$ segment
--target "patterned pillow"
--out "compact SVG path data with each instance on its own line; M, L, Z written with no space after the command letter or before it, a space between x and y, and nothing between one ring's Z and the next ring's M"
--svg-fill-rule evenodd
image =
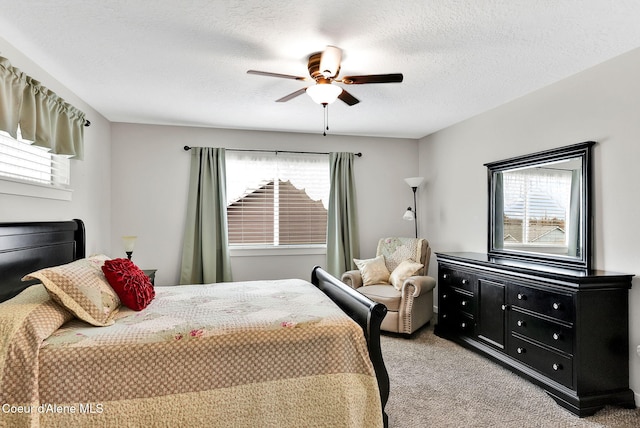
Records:
M96 326L106 326L114 323L113 318L117 312L121 302L118 296L108 283L102 272L101 268L105 261L110 259L106 256L101 255L77 260L69 264L43 269L27 275L22 280L39 279L50 294L52 299L69 310L78 318Z
M390 282L397 290L401 290L403 284L406 279L412 276L417 274L423 267L423 265L412 260L404 260L394 269L390 276Z
M109 283L118 295L122 303L129 308L138 311L142 310L152 301L155 296L155 291L149 277L130 260L121 258L111 260L107 260L102 267L102 270Z
M353 259L361 274L363 281L363 286L381 284L389 284L389 276L390 274L386 266L384 257L381 255L373 259L364 259L366 260Z

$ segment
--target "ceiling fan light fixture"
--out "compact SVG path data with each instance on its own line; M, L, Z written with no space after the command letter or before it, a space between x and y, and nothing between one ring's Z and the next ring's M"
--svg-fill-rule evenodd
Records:
M334 46L327 46L324 51L311 54L308 59L307 68L310 76L306 77L248 69L247 74L251 74L304 81L315 81L315 85L306 88L302 88L276 100L276 102L287 102L307 92L314 102L325 106L339 99L349 106L357 105L360 101L341 87L333 84L338 83L349 85L392 83L398 83L403 81L402 73L367 75L344 76L338 80L341 66L342 50Z
M306 93L311 97L314 102L324 105L334 103L339 96L342 92L342 90L339 86L325 83L318 83L318 84L311 86L306 89Z

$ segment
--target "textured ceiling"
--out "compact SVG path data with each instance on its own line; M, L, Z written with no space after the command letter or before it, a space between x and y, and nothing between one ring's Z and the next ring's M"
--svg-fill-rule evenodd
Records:
M234 1L188 0L0 0L0 35L111 121L320 133L323 121L322 108L304 94L284 104L275 100L305 86L305 82L245 74L250 69L305 76L308 55L332 44L344 50L341 75L404 73L404 83L350 86L348 90L362 102L351 107L339 101L329 106L330 134L419 138L521 96L640 46L640 2L636 0L392 0L344 1L254 0Z

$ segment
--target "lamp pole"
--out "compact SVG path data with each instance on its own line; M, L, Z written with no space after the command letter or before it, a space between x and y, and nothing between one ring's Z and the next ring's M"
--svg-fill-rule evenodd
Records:
M418 238L417 219L416 197L417 185L416 187L412 187L413 192L414 206L414 218L415 234L415 238Z

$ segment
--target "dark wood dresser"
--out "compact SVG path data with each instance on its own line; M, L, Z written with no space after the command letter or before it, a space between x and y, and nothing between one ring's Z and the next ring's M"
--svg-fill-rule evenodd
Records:
M542 387L559 404L579 416L591 415L608 404L635 407L633 391L629 389L628 295L633 275L611 272L548 267L539 264L494 258L482 253L437 253L438 267L438 320L435 330L438 336L449 339L486 356Z

